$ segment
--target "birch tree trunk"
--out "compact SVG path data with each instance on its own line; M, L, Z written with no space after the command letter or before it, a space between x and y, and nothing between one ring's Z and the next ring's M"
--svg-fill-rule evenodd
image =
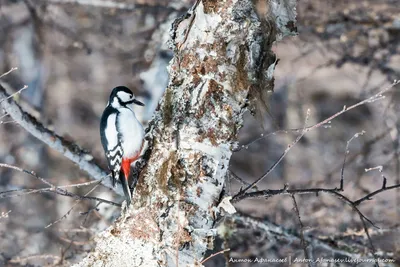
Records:
M202 266L201 261L207 249L211 248L214 234L213 225L218 213L217 206L220 200L232 150L236 146L238 131L242 125L242 116L250 101L265 90L273 90L273 72L276 60L271 50L272 43L286 35L295 33L295 0L273 0L255 3L249 0L199 0L185 17L176 20L172 27L171 42L175 55L169 66L170 81L159 107L151 123L148 135L150 146L146 165L142 171L133 198L132 204L111 227L97 236L97 248L76 266ZM256 12L255 6L261 6L262 12Z

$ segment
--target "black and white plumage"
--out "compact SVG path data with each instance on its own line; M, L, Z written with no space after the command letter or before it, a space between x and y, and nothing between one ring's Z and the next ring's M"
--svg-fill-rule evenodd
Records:
M115 187L117 180L120 180L128 205L131 203L131 191L129 185L129 181L130 167L131 163L138 159L140 155L143 143L144 135L144 131L142 125L137 119L132 109L132 104L143 106L145 105L137 100L131 90L124 86L118 86L113 89L106 107L101 118L100 127L100 132L101 140L112 176L112 182Z

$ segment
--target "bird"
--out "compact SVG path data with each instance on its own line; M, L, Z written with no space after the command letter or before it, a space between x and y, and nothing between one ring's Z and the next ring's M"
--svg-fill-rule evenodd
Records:
M133 110L133 104L144 106L144 104L138 100L130 89L124 86L117 86L112 90L106 107L101 117L100 124L100 133L101 141L107 160L109 169L112 175L111 179L113 187L115 187L118 179L121 183L127 204L129 206L132 198L129 183L130 168L131 164L139 158L143 147L144 131L142 124L138 120Z

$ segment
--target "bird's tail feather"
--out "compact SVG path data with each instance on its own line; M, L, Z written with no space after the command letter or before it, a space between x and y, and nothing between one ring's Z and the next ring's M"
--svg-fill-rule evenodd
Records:
M117 178L119 177L119 173L117 172L111 171L112 176L111 178L112 186L115 187L117 182Z
M128 182L128 181L125 177L124 173L121 170L120 175L120 180L124 193L127 202L127 206L129 206L131 202L131 197L132 199L130 188Z

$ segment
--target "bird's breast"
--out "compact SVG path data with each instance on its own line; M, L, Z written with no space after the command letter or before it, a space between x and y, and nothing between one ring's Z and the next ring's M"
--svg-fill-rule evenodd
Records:
M118 121L119 131L122 136L122 145L124 152L123 158L129 158L135 156L139 153L142 146L144 135L144 131L142 126L136 118L135 114L131 110L126 108L127 109L121 109L120 112Z

